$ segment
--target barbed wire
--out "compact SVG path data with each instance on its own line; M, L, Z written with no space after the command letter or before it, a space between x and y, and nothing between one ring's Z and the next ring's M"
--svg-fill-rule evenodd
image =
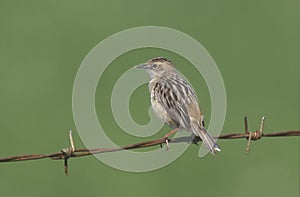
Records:
M75 149L74 143L72 135L72 131L69 132L70 147L62 149L61 151L48 154L32 154L26 155L12 156L0 158L0 162L12 162L34 160L48 158L55 160L64 160L64 170L66 175L68 175L68 159L75 157L89 156L89 155L105 153L134 149L144 148L159 145L161 146L167 142L170 143L182 143L184 142L197 144L202 139L198 136L182 137L174 138L165 140L165 138L154 140L141 142L120 147L116 148L83 148ZM251 140L258 140L264 137L277 137L300 136L300 130L292 130L273 132L267 133L263 133L264 125L265 121L265 117L262 117L259 130L253 131L248 131L248 123L247 118L245 115L244 122L245 129L244 133L240 133L224 134L214 138L217 139L238 139L243 138L247 139L246 153L248 154L250 150Z

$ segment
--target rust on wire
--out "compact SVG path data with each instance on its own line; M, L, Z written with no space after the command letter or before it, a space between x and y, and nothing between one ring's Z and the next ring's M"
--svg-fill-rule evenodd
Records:
M54 160L64 160L64 170L66 175L68 175L68 160L73 157L76 157L89 156L87 155L106 153L134 149L144 148L158 145L160 146L166 143L165 138L137 143L116 148L96 148L86 149L88 148L75 149L74 143L72 135L72 130L69 133L69 139L71 147L62 149L60 152L56 152L48 154L35 154L15 156L6 157L0 158L0 162L11 162L33 160L42 159L46 158L50 158ZM214 138L217 139L238 139L242 138L247 139L247 143L246 152L248 154L250 150L251 140L258 140L264 137L277 137L300 136L300 130L293 130L265 133L263 132L265 120L265 117L262 117L259 130L251 132L248 129L248 123L246 115L244 121L244 126L245 130L244 133L240 133L224 134ZM191 137L181 137L177 138L168 139L168 143L184 143L182 142L191 143ZM202 140L197 135L192 141L196 143Z

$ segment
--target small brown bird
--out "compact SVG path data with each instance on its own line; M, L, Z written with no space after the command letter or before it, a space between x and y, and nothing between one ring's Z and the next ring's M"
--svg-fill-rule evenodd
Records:
M151 96L151 101L152 107L156 115L172 128L174 129L165 136L166 143L168 148L168 136L174 133L179 129L184 129L201 138L204 143L212 154L216 154L216 152L221 150L213 138L209 135L204 126L204 117L199 106L197 97L191 85L177 72L173 63L165 58L161 57L157 57L150 60L146 63L136 66L136 68L141 68L146 70L149 74L151 78L149 85L149 89Z

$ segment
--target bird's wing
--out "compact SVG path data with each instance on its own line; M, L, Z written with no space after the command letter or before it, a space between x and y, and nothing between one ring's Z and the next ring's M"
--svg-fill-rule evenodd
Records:
M193 90L189 84L185 82L185 84L180 84L177 79L176 81L169 80L167 81L159 82L155 87L154 85L155 100L161 104L161 105L170 117L182 127L186 129L189 129L191 125L190 113L191 109L190 104L193 103L197 103L194 108L195 112L195 118L198 111L199 111L199 107L197 101L197 99L194 94Z
M199 125L201 129L203 127L205 127L204 122L204 117L200 109L199 105L197 101L192 101L194 102L189 103L187 107L188 113L191 121Z

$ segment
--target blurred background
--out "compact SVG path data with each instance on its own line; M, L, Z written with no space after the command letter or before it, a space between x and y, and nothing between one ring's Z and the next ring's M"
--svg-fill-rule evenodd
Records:
M168 0L164 1L57 1L16 1L0 0L0 91L0 157L30 153L50 153L69 146L67 135L69 129L74 129L75 147L84 147L76 131L72 113L72 89L77 70L87 53L102 40L115 33L133 27L149 25L170 27L188 34L204 45L216 62L223 77L227 94L227 114L222 134L237 132L243 132L243 116L248 115L250 131L258 129L260 118L266 114L265 132L299 129L299 89L300 59L299 55L300 33L300 2L295 0L251 1L203 1L177 2ZM198 146L192 146L176 161L161 169L145 173L133 173L116 170L100 162L92 156L70 160L70 173L68 177L63 174L63 161L43 160L0 164L0 182L1 196L120 196L255 196L299 196L299 137L289 137L287 138L266 138L252 143L250 155L245 154L246 140L219 140L222 151L216 158L209 155L203 158L198 157ZM210 97L204 81L189 62L182 57L169 51L151 48L146 48L125 53L115 60L105 72L99 82L96 97L96 106L99 120L112 140L121 145L161 137L170 128L164 127L162 132L146 139L137 138L124 133L114 121L110 107L110 98L112 89L118 78L128 69L155 56L165 56L172 60L180 71L189 78L197 93L208 124L210 115ZM133 117L139 124L145 124L149 121L148 110L150 104L147 85L137 89L132 96L130 108Z

